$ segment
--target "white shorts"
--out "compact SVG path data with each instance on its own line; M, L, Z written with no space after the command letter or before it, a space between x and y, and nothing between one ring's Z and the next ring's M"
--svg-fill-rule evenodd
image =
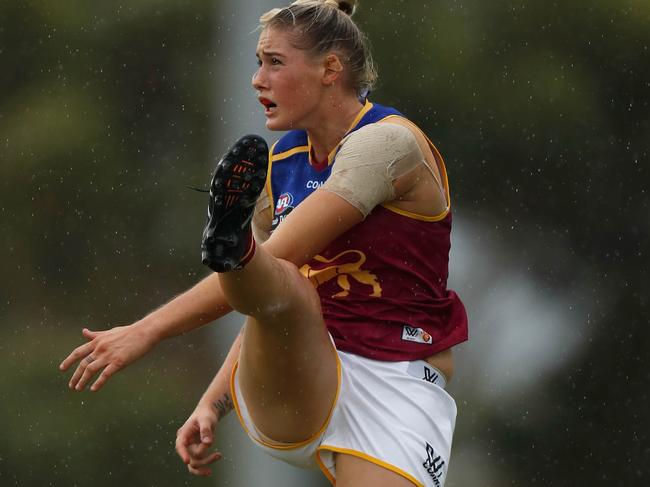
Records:
M335 453L344 453L359 457L388 469L408 479L417 486L443 487L447 473L456 414L456 402L446 393L444 376L422 359L410 362L386 362L373 360L338 350L339 387L331 412L321 430L308 440L293 444L280 443L270 440L258 431L252 421L242 395L237 377L237 366L232 370L231 391L236 411L242 425L255 444L271 455L295 466L306 468L320 468L333 485L336 477Z

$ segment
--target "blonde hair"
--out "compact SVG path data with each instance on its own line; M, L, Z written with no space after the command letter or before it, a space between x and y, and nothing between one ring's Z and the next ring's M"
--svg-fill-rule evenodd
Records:
M294 46L307 51L315 56L321 56L333 51L338 54L348 74L353 89L364 98L374 85L378 77L376 68L373 62L367 39L351 18L355 11L358 2L354 0L297 0L287 7L273 9L260 17L260 24L263 29L270 28L292 32Z

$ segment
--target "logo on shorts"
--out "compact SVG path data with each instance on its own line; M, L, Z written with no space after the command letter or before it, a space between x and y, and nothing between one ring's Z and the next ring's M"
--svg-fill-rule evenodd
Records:
M439 374L438 374L429 368L425 366L424 369L424 375L423 380L427 381L431 383L435 384L438 378L439 378Z
M438 487L442 486L444 472L443 467L445 463L440 455L437 455L434 449L430 444L426 443L426 447L427 459L423 462L423 466L427 471L433 480L435 486Z
M422 329L409 326L410 325L404 325L403 329L402 338L403 340L420 343L428 344L432 344L432 339L431 335Z

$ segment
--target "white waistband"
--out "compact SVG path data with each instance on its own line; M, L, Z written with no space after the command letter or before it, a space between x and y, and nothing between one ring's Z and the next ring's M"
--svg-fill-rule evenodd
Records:
M417 360L412 362L408 362L406 372L412 376L429 382L438 386L444 389L447 382L444 374L440 370L423 360Z

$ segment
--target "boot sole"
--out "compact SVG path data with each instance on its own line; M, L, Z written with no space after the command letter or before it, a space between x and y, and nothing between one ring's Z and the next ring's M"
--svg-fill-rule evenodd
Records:
M202 244L202 263L217 272L224 272L241 268L241 261L249 249L241 249L248 243L241 240L250 238L250 226L256 202L265 185L268 162L268 145L260 136L248 135L236 142L222 158L217 165L210 186L210 200L208 210L208 220L203 233Z

